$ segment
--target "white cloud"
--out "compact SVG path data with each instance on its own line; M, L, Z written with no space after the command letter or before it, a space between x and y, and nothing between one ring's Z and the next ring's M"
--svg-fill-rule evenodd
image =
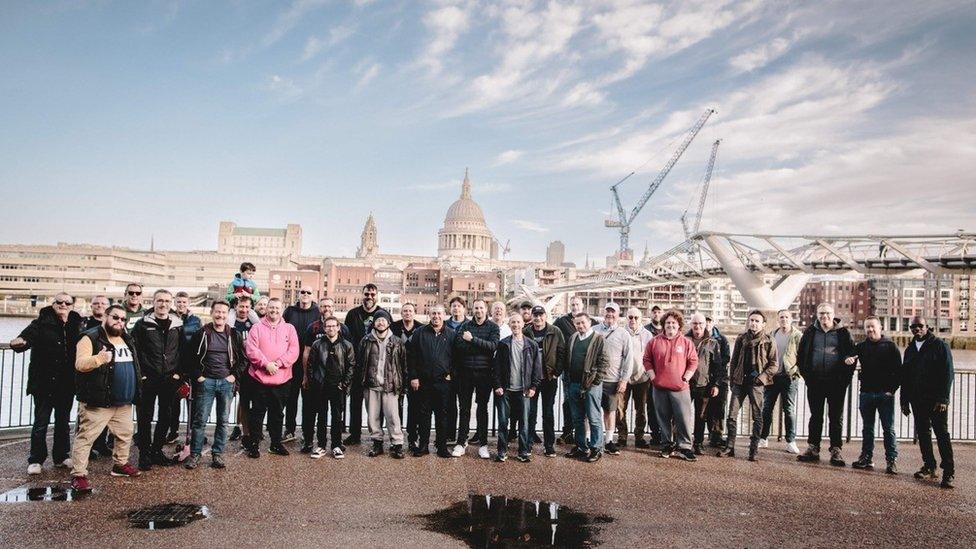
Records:
M525 151L517 150L506 150L498 155L495 160L494 165L498 166L512 163L516 161L522 157Z
M282 38L296 26L308 13L324 6L328 3L328 0L295 0L290 7L279 15L269 32L265 34L262 40L262 46L267 47L273 45Z
M419 64L430 72L434 77L442 72L445 62L445 57L450 53L458 39L469 27L469 17L468 8L463 5L444 5L430 11L423 16L423 23L432 36L425 48L419 60Z
M535 222L527 220L516 219L512 219L511 221L517 228L525 230L540 233L547 233L550 229L539 224Z
M374 61L362 63L355 71L359 76L356 86L356 89L360 89L366 86L375 78L379 75L382 65L377 62Z
M760 45L750 50L744 52L732 58L728 63L738 72L750 72L766 65L770 62L778 58L788 51L792 43L788 38L779 37L767 43Z
M323 51L340 43L346 40L355 34L356 30L354 26L340 24L330 29L326 37L321 37L312 36L307 39L301 59L301 61L307 61L315 57Z

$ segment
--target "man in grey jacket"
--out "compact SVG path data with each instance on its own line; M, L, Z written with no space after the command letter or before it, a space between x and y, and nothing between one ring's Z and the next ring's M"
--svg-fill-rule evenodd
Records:
M625 396L633 365L630 360L631 344L630 336L626 328L618 325L620 310L619 305L609 301L604 308L605 314L603 322L594 327L594 331L604 336L605 342L604 351L607 361L607 367L602 378L603 392L601 403L603 413L604 435L604 451L610 455L619 455L620 451L615 441L618 400Z
M618 446L623 447L627 445L628 429L627 417L628 402L633 400L635 409L635 420L634 425L635 447L640 448L649 448L649 443L643 438L648 419L646 411L646 405L650 383L650 376L643 366L643 355L648 342L653 338L653 334L643 326L641 312L637 307L630 307L627 312L627 333L631 341L631 345L629 359L631 363L631 374L626 391L618 401L617 416ZM651 416L650 421L656 422L656 417Z

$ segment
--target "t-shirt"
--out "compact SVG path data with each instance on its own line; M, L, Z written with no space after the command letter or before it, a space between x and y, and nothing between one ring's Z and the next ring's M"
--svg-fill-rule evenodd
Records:
M784 363L784 357L789 343L790 333L787 331L779 329L773 334L777 349L777 359L779 368L777 374L778 375L787 375L786 369Z
M524 365L523 356L524 340L512 338L511 345L510 372L510 391L522 391L522 374Z
M568 374L570 382L581 383L583 379L585 361L588 349L593 339L592 332L589 337L577 340L573 346Z
M228 340L228 334L225 327L225 332L210 331L207 335L207 351L203 359L203 376L212 379L223 379L230 375L230 362Z
M131 351L125 343L113 344L114 348L114 364L113 369L112 392L111 391L113 405L118 406L128 405L132 404L135 397L136 389L136 382L134 364Z
M546 333L546 329L544 327L542 331L538 331L532 328L533 340L541 347Z
M249 319L239 320L235 317L234 326L234 330L238 332L245 341L247 337L249 332L249 331L253 325Z
M916 340L915 342L916 348L919 352L924 343L924 340Z

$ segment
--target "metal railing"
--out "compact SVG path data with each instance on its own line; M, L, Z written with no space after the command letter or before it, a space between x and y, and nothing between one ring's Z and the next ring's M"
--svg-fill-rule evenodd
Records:
M19 429L31 426L33 421L33 398L26 395L27 375L30 352L14 353L6 343L0 345L0 430ZM976 441L976 372L964 371L955 373L949 411L949 428L953 440ZM855 376L846 396L843 429L844 436L848 440L860 438L863 423L859 410L859 378ZM799 378L796 405L796 435L798 440L806 439L810 415L804 382ZM911 440L915 438L913 416L907 417L901 415L896 393L895 428L897 437L902 440ZM771 435L781 440L786 434L781 410L778 403L774 413L775 421ZM563 420L562 406L563 390L557 390L555 409L555 421L558 432ZM740 411L739 431L747 435L750 427L748 405ZM496 433L497 423L494 405L490 411L490 429L492 434ZM631 405L627 411L629 425L634 426L635 411ZM231 407L230 422L234 423L237 400L236 395ZM876 418L875 438L880 440L882 433ZM181 406L181 421L186 421L187 415L186 406ZM537 429L542 429L541 408L536 423ZM216 415L212 408L209 423L214 424ZM828 424L825 417L823 435L827 437ZM74 422L77 409L77 403L73 408L71 417ZM472 430L474 427L475 415L472 409Z

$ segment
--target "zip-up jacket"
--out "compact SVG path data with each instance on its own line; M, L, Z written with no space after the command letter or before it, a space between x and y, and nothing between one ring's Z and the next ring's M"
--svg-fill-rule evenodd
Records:
M95 367L96 362L90 360L104 349L114 349L114 345L110 341L104 327L100 326L83 333L76 347L86 351L90 350L91 355L85 356L79 354L75 365L76 375L77 399L90 407L113 407L112 394L115 362L113 352L113 359L107 363ZM141 394L142 380L139 357L135 344L130 335L123 330L121 337L131 353L135 377L135 393L133 401L138 402Z
M553 325L560 330L564 338L564 342L567 344L576 332L576 329L574 323L574 319L571 313L567 313L554 321Z
M181 371L181 358L185 342L183 338L182 319L172 311L169 315L170 325L167 331L161 330L154 313L148 314L137 322L130 333L140 355L141 374L151 381L164 376L179 375Z
M553 325L547 323L541 346L544 380L554 380L562 373L562 369L565 358L566 346L562 332ZM531 325L527 325L523 330L523 335L528 338L532 339L535 344L533 329Z
M341 337L337 337L335 342L331 342L326 336L315 340L310 349L307 376L323 386L347 388L351 385L356 368L356 354L353 345L347 340Z
M718 328L713 326L711 336L719 343L720 359L727 368L731 358L731 349L727 337L722 334Z
M630 352L631 346L630 335L626 327L618 325L611 327L602 322L593 327L594 331L604 336L604 351L607 356L607 368L604 374L603 382L612 382L629 381L632 373L631 369Z
M834 319L834 325L829 331L823 331L819 319L803 331L798 350L797 360L800 372L807 383L814 382L842 382L849 383L853 374L854 367L845 364L845 359L856 355L853 339L848 329L841 325L840 319ZM817 356L817 349L830 344L836 345L836 359L827 363L821 356Z
M651 382L654 387L674 392L688 390L690 385L682 378L687 372L694 373L698 367L698 355L694 345L689 338L679 334L672 338L668 338L663 332L651 340L647 345L643 358L645 370L653 372Z
M209 336L215 331L212 323L208 323L193 335L184 354L183 370L186 377L190 380L195 380L203 375L204 367L203 361L208 351ZM230 372L237 380L246 371L248 364L244 349L244 341L240 334L229 325L225 325L224 332L228 337L228 355Z
M629 325L626 329L631 342L631 348L629 356L631 363L631 376L629 382L632 385L644 383L648 381L650 376L643 364L643 356L647 345L654 336L651 332L644 327L640 327L636 333L629 328Z
M718 388L724 386L728 383L728 370L727 365L722 363L720 348L717 340L704 334L702 340L696 340L690 331L686 334L695 346L698 358L698 368L690 381L690 388Z
M300 337L299 341L300 347L300 357L308 344L305 336L311 324L320 319L320 313L317 307L312 303L308 309L302 309L299 302L286 308L282 315L283 320L293 326Z
M299 357L299 346L298 337L293 326L281 319L277 324L272 324L266 317L252 327L245 342L245 351L250 364L248 371L249 375L263 385L270 386L277 386L289 381L293 375L292 366ZM270 374L264 366L272 361L278 363L278 369L274 375Z
M181 319L183 322L183 336L188 343L192 338L202 327L202 322L199 317L191 313L187 313L186 315L180 315Z
M856 350L860 367L859 379L860 383L860 392L875 393L889 393L894 394L900 384L901 379L902 359L901 354L896 345L883 335L878 341L864 340L856 346Z
M456 331L454 343L454 358L458 367L474 370L487 370L492 367L494 354L499 340L499 328L495 323L486 318L480 326L472 319L463 322ZM466 341L462 336L465 331L471 332L472 341Z
M949 404L954 376L953 358L948 344L930 332L924 339L920 350L916 348L915 340L909 342L904 354L903 369L903 380L900 400L903 405L912 402Z
M795 379L800 375L797 360L799 345L802 338L802 331L795 326L791 326L787 345L782 357L783 369L776 374L788 376L791 379ZM778 327L771 335L775 344L775 335L783 329Z
M82 328L82 318L76 311L69 311L66 322L62 322L51 305L40 309L38 318L32 321L18 336L26 341L26 346L13 349L17 353L32 349L28 370L27 394L37 396L65 395L74 394L76 345Z
M540 348L531 337L523 335L521 382L522 390L538 389L543 379L542 358ZM508 390L512 387L511 374L511 357L513 336L509 336L499 342L494 359L493 380L493 388Z
M773 378L779 369L776 344L768 334L764 332L757 334L747 331L736 338L730 366L729 378L731 383L737 385L752 384L754 380L758 380L764 386L773 384Z
M357 354L363 388L374 388L398 394L403 394L405 387L404 380L405 376L404 371L406 359L404 347L401 339L388 331L385 342L380 340L374 329L361 341ZM380 344L385 347L385 360L380 365ZM382 384L378 381L378 374L381 367L383 374Z
M605 341L603 336L594 331L589 337L592 338L586 353L584 361L583 376L581 386L581 390L585 391L597 384L602 382L604 376L607 368L607 359L604 351ZM580 335L577 331L570 340L565 354L563 371L569 371L572 358L572 351L575 345L580 340Z
M324 326L323 320L320 318L311 323L305 332L299 334L303 337L304 347L310 347L317 340L325 337ZM345 324L341 323L339 325L339 337L348 341L351 341L350 333L348 328Z
M411 381L420 379L421 383L435 381L443 381L453 373L453 341L456 333L444 323L439 334L435 332L430 323L418 329L414 334L407 346L407 376Z
M235 294L240 291L251 298L253 303L259 300L261 296L256 284L253 279L244 279L240 273L236 273L228 285L225 297L228 302L233 303L237 296Z

